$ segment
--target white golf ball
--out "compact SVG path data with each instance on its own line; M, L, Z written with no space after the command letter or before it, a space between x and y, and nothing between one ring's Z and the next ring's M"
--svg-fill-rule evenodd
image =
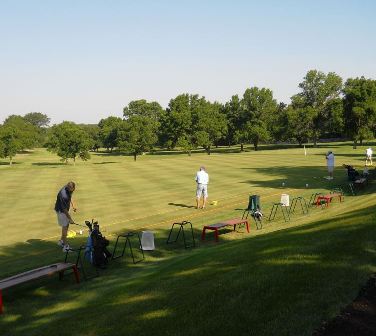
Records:
M83 230L81 230L83 229L79 230L79 234L82 235L83 234Z
M285 185L284 181L282 184L283 188Z
M308 186L308 182L306 185L306 188L308 188L309 184Z

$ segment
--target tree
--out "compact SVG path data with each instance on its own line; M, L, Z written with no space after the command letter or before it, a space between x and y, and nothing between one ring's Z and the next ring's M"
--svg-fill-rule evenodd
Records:
M227 122L225 114L221 113L222 106L218 103L211 103L207 101L203 97L199 100L199 104L194 116L197 120L194 126L195 132L195 136L197 145L202 146L206 151L209 156L211 152L211 147L218 141L223 138L227 131Z
M100 129L99 133L99 137L104 147L108 150L112 152L113 148L117 147L118 130L123 121L122 119L118 117L110 116L110 117L100 120L99 124L98 125Z
M277 103L275 99L273 99L273 94L270 89L253 87L246 90L241 101L241 117L242 123L237 133L237 138L245 141L249 141L254 144L254 149L257 150L260 142L269 140L270 134L267 126L270 122L272 114L276 112L277 108Z
M92 141L86 132L75 123L65 121L62 123L54 126L50 129L49 133L49 137L47 143L47 149L52 152L54 152L61 157L62 161L68 163L68 159L73 159L75 165L77 156L78 157L85 161L89 159L90 157L89 151L93 144Z
M312 135L313 125L313 121L316 114L315 110L311 107L295 107L291 105L286 109L287 119L287 126L288 124L287 130L286 137L294 139L298 142L300 146L309 139Z
M18 153L17 152L23 149L23 135L20 129L17 128L12 125L4 125L0 127L0 157L5 158L9 158L9 165L12 165L14 156Z
M329 114L328 116L329 106L332 101L338 99L342 88L342 78L333 72L329 72L327 75L322 72L315 70L309 70L303 80L299 85L301 92L291 97L292 105L296 108L304 108L311 107L315 113L312 125L312 134L315 147L320 135L328 131L327 129Z
M42 146L45 144L47 135L47 129L49 125L50 121L50 118L46 115L39 112L31 112L27 114L22 118L26 121L31 124L35 127L37 135L36 141L36 145L38 146Z
M143 153L151 150L157 141L157 137L156 133L157 129L157 122L152 122L149 117L137 115L133 115L119 125L117 142L120 149L123 149L129 152L133 155L135 161L137 160L137 156Z
M28 113L23 117L25 121L26 121L35 126L38 128L48 127L50 122L50 118L46 115L39 112L32 112Z
M30 149L34 147L38 144L38 132L37 127L33 125L27 121L21 116L17 115L11 115L7 117L3 124L4 126L8 126L13 128L17 130L17 138L20 143L20 150L25 149Z
M354 148L356 148L358 140L361 145L363 140L372 138L374 135L376 123L376 81L362 77L361 78L349 79L346 82L343 90L344 96L343 102L345 122L345 130L354 142Z
M236 132L241 129L246 121L242 119L244 116L241 112L241 108L240 99L238 95L233 95L230 101L225 103L222 110L226 117L227 121L228 133L227 131L226 141L229 146L243 141L240 135L241 134ZM243 147L242 145L241 151L243 151Z
M155 121L159 121L161 116L163 112L162 108L158 102L147 102L146 100L142 99L143 100L138 100L132 101L129 103L127 107L124 107L123 112L124 118L127 119L135 115L148 117Z
M178 140L183 138L189 143L189 147L194 147L193 138L194 131L193 128L193 119L194 109L197 107L199 99L198 95L181 94L170 100L168 107L162 116L160 122L161 123L159 135L160 143L168 149L172 149L178 144Z
M103 146L100 135L100 129L98 125L92 124L80 124L79 126L84 130L86 131L92 141L93 145L92 150L94 151L98 151L99 148Z

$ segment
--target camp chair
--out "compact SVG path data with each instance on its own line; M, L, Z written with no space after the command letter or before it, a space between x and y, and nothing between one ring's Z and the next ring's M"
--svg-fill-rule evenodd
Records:
M242 219L247 219L250 214L253 219L254 219L256 226L257 229L262 229L262 217L260 200L260 196L258 195L250 195L249 198L248 206L247 207L244 211L242 217Z

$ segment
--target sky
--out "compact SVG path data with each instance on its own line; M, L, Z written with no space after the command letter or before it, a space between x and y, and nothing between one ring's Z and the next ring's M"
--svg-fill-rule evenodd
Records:
M182 93L198 94L210 100L225 103L235 94L242 95L247 88L255 86L269 88L279 102L289 103L291 96L299 92L298 85L309 70L316 69L325 72L335 72L344 79L363 76L376 80L376 1L370 0L256 0L101 0L66 0L62 1L40 0L0 0L0 124L11 114L24 115L30 112L41 112L51 118L51 125L66 120L78 123L96 123L109 116L122 117L123 108L133 100L143 99L159 102L165 109L171 99Z

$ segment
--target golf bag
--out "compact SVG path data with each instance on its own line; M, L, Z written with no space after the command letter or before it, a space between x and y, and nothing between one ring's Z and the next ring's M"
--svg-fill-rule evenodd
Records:
M107 247L109 245L109 241L104 237L100 231L98 222L93 222L85 221L85 224L89 227L90 233L86 245L85 254L89 260L94 266L99 267L105 267L112 255L108 250Z

